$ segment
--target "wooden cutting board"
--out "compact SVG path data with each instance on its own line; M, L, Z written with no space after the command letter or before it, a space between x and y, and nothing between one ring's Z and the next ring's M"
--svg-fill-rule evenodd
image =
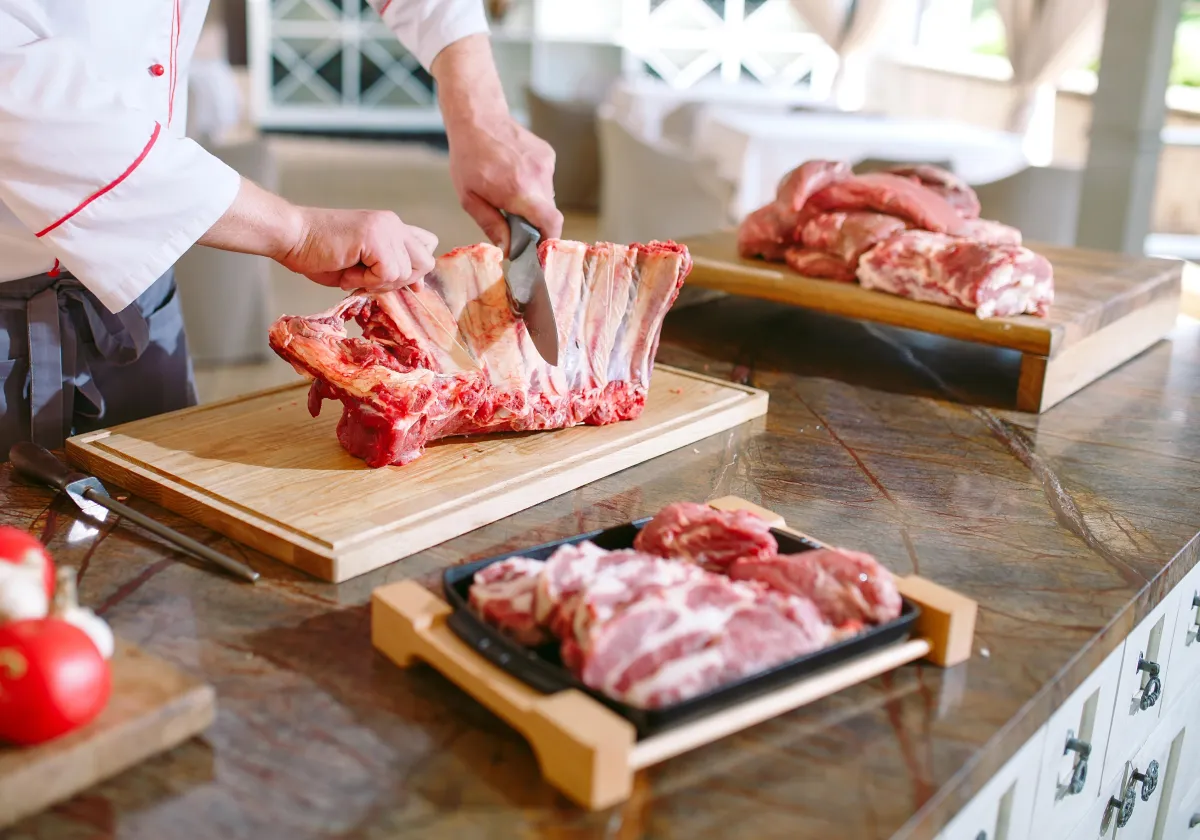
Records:
M391 563L616 472L766 414L768 398L765 392L666 366L657 366L644 412L636 421L552 431L450 439L432 444L419 459L403 467L370 468L341 449L334 432L342 407L328 402L317 419L308 415L306 381L209 405L184 410L68 439L66 456L80 468L326 581L339 582Z
M175 666L119 639L112 663L112 696L104 712L88 726L45 744L30 748L0 747L0 827L6 826L62 801L154 755L170 749L206 729L215 718L214 689L186 675Z
M1055 302L1047 318L1029 316L980 320L973 314L933 304L917 302L850 284L803 277L781 264L738 258L735 232L731 230L689 238L685 242L695 262L687 284L744 296L766 299L843 316L932 333L951 338L1017 350L1023 355L1015 403L1020 410L1041 413L1151 346L1171 332L1180 310L1183 262L1133 257L1112 253L1026 243L1053 263L1055 274Z

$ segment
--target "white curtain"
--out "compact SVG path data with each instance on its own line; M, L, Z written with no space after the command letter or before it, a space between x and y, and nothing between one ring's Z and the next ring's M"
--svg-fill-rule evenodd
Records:
M793 5L809 26L839 56L839 67L834 84L834 93L839 105L857 105L852 101L861 97L861 92L852 88L860 87L863 80L854 76L861 68L861 62L886 29L890 18L889 14L898 4L893 0L792 0Z
M1095 47L1103 25L1106 6L1105 0L996 0L996 6L1005 26L1008 56L1013 70L1012 83L1015 88L1016 99L1008 120L1009 131L1028 132L1037 117L1038 103L1053 102L1053 97L1047 97L1045 88L1053 86L1061 75L1086 60L1088 50Z

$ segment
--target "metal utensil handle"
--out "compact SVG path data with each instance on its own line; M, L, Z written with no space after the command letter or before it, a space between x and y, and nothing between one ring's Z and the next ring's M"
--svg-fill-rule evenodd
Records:
M256 582L261 575L247 566L208 547L115 500L90 490L84 495L87 499L103 506L190 552L210 561L235 574L251 582Z

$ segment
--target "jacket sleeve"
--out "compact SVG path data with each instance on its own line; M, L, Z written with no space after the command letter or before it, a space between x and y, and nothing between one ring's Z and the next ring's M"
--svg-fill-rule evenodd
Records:
M485 33L489 31L483 0L368 0L400 42L428 71L437 55L447 46L456 41L473 34Z
M176 262L225 212L236 197L241 181L239 174L189 139L172 136L151 114L129 107L89 64L87 47L66 37L51 36L35 0L0 0L0 201L47 246L48 258L56 258L114 313L128 305Z

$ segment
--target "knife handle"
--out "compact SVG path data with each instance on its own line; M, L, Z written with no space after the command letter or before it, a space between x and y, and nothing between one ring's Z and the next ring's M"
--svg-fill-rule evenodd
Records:
M19 442L10 447L9 458L15 470L30 479L62 491L76 476L71 469L48 450L31 442Z

